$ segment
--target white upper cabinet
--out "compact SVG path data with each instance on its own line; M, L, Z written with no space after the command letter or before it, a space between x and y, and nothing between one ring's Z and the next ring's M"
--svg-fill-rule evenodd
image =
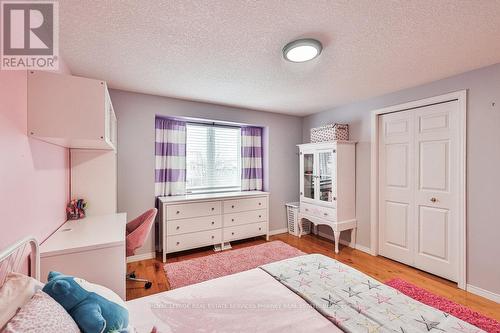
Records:
M116 149L116 118L105 81L39 71L29 71L28 76L28 135L37 139L65 147L72 148L103 149L112 150Z

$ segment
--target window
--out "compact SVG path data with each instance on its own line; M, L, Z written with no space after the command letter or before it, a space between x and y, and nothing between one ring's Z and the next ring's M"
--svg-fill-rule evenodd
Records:
M230 191L237 191L241 189L241 129L237 127L232 127L192 123L188 123L186 127L186 189L188 193L205 192Z

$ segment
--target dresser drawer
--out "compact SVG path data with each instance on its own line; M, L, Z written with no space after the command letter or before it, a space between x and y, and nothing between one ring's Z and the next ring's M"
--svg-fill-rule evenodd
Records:
M167 236L186 233L188 233L222 228L222 215L215 215L213 216L207 216L194 218L173 220L167 221Z
M221 243L221 239L222 235L221 229L213 229L215 230L204 231L178 235L168 236L166 240L167 244L167 253L175 252L189 249Z
M301 213L310 215L334 221L336 221L337 218L336 209L319 206L314 205L301 202L300 205L300 209Z
M208 202L190 203L184 204L168 205L166 209L167 220L172 220L189 218L206 216L217 215L221 215L221 201L211 201L213 202Z
M233 241L231 240L242 239L262 235L267 233L267 222L259 222L261 223L256 223L224 228L223 231L223 238L224 242Z
M224 214L236 212L249 211L253 210L266 209L267 207L267 197L259 197L255 198L248 198L244 199L226 200L224 202Z
M261 210L258 210L241 212L228 214L224 214L223 219L224 223L224 227L239 225L252 223L263 222L267 221L267 212L266 208Z

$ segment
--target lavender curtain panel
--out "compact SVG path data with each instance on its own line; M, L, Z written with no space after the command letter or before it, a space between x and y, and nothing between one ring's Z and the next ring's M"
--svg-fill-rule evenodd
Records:
M161 196L181 195L185 194L186 182L186 122L166 118L156 117L155 124L155 132L156 136L155 143L155 196Z
M263 165L262 160L263 154L262 135L263 129L259 127L241 127L241 148L242 168L241 191L259 190L263 190Z

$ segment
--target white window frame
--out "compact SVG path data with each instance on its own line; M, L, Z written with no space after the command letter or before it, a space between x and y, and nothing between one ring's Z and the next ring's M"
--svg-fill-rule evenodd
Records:
M189 188L186 180L186 193L191 194L216 193L232 192L236 192L241 191L241 176L238 181L240 181L239 186L217 186L199 187L195 187ZM241 131L241 127L239 126L234 126L215 123L195 122L187 122L187 126L199 126L212 128L217 127L221 127L238 129ZM242 159L241 152L241 133L240 133L238 147L238 168L241 173L241 163ZM187 137L186 139L186 157L187 155ZM188 171L186 167L186 179ZM215 157L215 154L209 155L210 156ZM212 159L212 163L216 162ZM213 172L213 166L211 169ZM214 177L208 177L211 179ZM186 161L187 164L187 158Z

